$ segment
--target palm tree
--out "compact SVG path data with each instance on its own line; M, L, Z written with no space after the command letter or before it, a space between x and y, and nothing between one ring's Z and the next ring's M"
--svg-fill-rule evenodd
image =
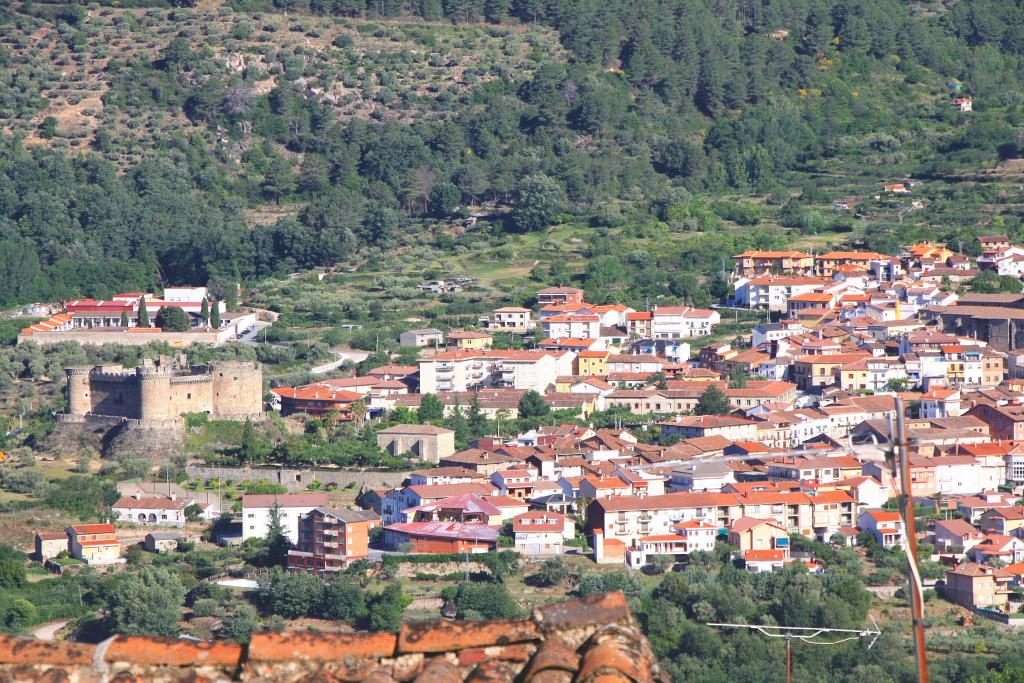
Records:
M350 407L350 413L353 419L360 428L362 426L368 412L368 407L365 401L360 399L353 402Z

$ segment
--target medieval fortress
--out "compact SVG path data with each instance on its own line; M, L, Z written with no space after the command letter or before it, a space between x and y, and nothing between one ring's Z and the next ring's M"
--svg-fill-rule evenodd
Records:
M67 368L68 394L68 412L60 417L62 422L88 422L125 423L131 426L147 428L175 428L183 423L182 415L188 413L206 413L213 419L236 420L263 419L263 399L262 368L258 363L249 361L214 361L206 365L188 366L183 356L175 359L163 356L154 361L147 359L141 367L127 369L118 364Z

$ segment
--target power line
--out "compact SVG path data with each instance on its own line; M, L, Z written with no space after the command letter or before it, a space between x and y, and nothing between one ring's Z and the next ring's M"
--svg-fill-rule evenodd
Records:
M784 638L786 646L786 683L791 683L792 667L792 640L798 640L810 645L835 645L852 640L874 636L868 646L868 650L874 645L881 633L872 616L872 628L858 629L835 629L829 628L781 626L750 624L710 623L705 625L715 628L723 628L742 629L757 632L769 638ZM830 640L815 640L821 636L831 637L827 634L837 634Z

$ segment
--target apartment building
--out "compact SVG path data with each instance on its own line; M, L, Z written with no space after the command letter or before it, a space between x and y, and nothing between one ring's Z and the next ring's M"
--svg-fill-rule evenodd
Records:
M289 570L303 570L313 572L338 572L357 559L367 559L369 530L380 525L379 517L373 512L324 507L317 507L300 517L298 525L298 540L296 549L289 551L287 561Z
M732 257L734 259L734 277L751 277L771 275L790 275L807 276L813 273L814 267L814 257L809 254L795 250L781 251L749 250Z
M738 280L734 285L735 293L735 300L738 305L750 308L758 308L781 312L787 310L787 301L792 297L803 294L817 292L824 288L825 282L817 278L794 276L771 275Z
M295 494L276 494L242 495L242 536L243 542L249 539L262 539L266 537L269 530L273 512L276 511L284 534L293 545L299 542L299 522L301 517L318 507L326 507L328 503L327 493L297 493Z
M557 377L571 374L576 354L567 351L521 350L451 350L420 360L420 393L463 392L485 387L495 387L530 390L546 393L548 386L554 386Z

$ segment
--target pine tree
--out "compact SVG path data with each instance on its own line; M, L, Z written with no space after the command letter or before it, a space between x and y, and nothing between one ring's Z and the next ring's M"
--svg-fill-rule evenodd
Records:
M698 415L725 415L731 412L732 408L728 398L716 385L711 384L699 397L694 413Z
M201 307L200 315L204 325L209 325L210 321L210 311L209 306L208 299L204 297Z
M467 423L469 433L472 438L479 438L487 434L488 430L488 421L486 416L482 410L477 396L474 395L468 410Z
M146 306L145 298L144 296L140 298L138 312L138 327L147 328L151 326L149 315Z
M426 394L422 397L420 406L417 411L417 416L421 424L428 424L439 423L443 420L444 414L444 406L437 397L432 394Z
M221 326L220 309L220 305L218 301L214 300L210 313L210 325L213 329L217 329Z
M288 551L292 545L284 530L280 517L280 507L275 503L271 509L266 538L267 560L270 565L282 566L286 563Z
M251 419L246 419L243 428L239 450L239 459L244 463L251 463L256 457L258 453L258 445L254 427Z

